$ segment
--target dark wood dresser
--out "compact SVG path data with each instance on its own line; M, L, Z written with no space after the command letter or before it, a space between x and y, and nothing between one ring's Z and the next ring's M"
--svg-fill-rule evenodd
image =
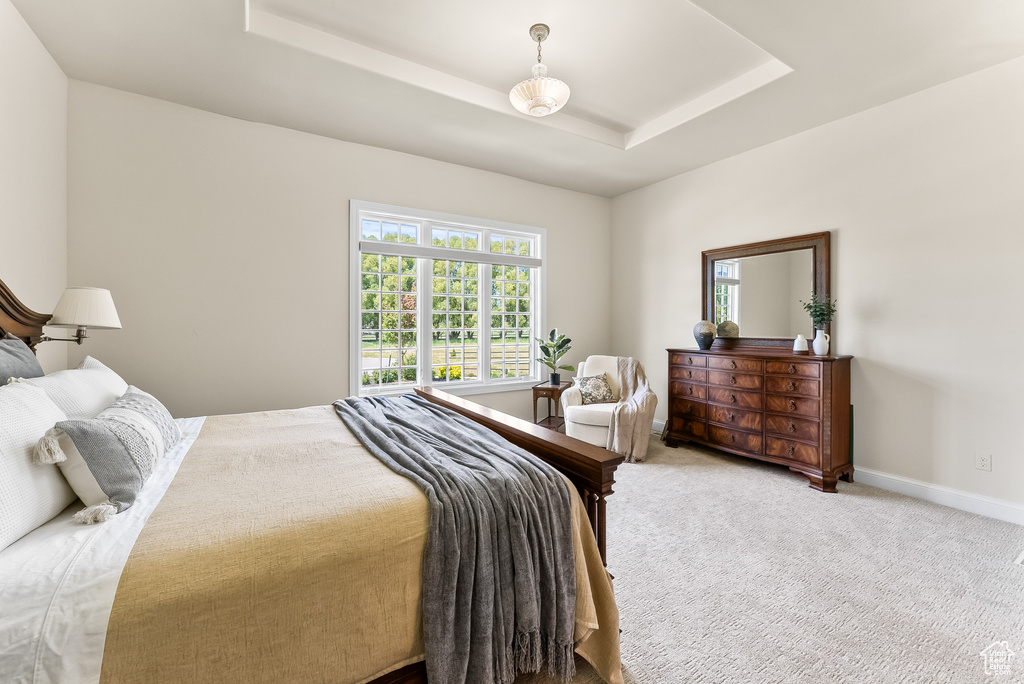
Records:
M745 348L707 350L669 349L669 414L665 442L673 447L684 441L694 442L732 453L784 465L807 476L812 488L835 493L837 479L852 481L853 468L850 451L850 356L801 356L781 347Z

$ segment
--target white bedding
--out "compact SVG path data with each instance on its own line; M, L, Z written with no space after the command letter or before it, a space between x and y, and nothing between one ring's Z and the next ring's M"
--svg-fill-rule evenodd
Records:
M83 506L78 500L56 517L0 552L0 682L15 684L91 684L99 681L106 629L121 573L138 535L174 477L183 458L197 437L205 417L176 420L182 432L182 440L164 455L132 507L105 523L90 526L73 523L70 517Z

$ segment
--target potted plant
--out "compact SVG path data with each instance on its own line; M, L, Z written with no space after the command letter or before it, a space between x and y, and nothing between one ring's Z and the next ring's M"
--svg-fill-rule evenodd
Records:
M555 385L560 384L559 370L574 371L572 366L559 366L558 361L571 350L571 339L562 334L559 334L557 328L551 330L547 339L536 338L540 345L541 357L540 362L551 369L550 384Z
M837 307L837 302L833 302L828 296L823 299L818 298L816 294L812 293L810 302L800 302L811 317L813 325L816 331L812 346L816 355L824 356L828 354L830 336L824 332L824 328L830 323L835 315Z

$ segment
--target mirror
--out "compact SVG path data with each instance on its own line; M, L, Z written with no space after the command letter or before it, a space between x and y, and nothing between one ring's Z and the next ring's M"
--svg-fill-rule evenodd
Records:
M718 323L728 319L739 325L740 338L733 340L715 339L715 346L789 346L798 333L813 338L813 329L809 316L799 301L808 301L812 292L823 298L829 295L829 252L830 232L814 234L706 251L702 253L704 319Z

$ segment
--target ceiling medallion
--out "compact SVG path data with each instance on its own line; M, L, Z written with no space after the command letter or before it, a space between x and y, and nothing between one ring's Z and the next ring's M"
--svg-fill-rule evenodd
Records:
M532 68L533 77L517 84L509 93L510 103L520 112L536 117L543 117L558 111L568 100L570 93L569 86L560 80L547 76L547 68L541 61L541 43L548 37L550 30L546 24L534 24L529 31L531 38L537 42L537 63Z

